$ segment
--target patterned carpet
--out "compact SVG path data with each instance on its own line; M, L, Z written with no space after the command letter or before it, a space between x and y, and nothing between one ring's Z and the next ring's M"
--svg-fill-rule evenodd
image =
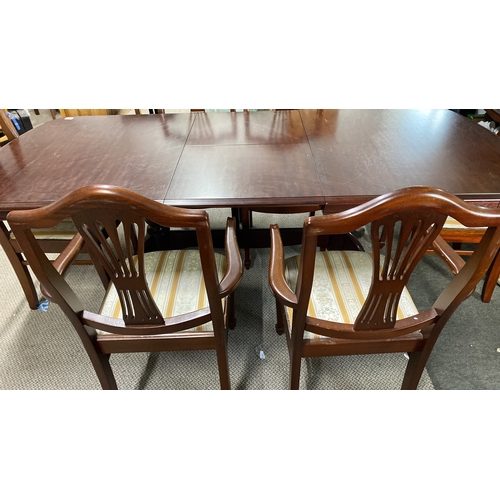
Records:
M51 303L47 312L30 310L3 251L0 248L0 264L2 284L0 291L1 316L0 321L0 389L99 389L100 385L84 350L70 323L57 305ZM275 333L275 301L268 284L267 274L269 249L252 250L252 268L244 272L242 281L236 292L236 307L237 327L229 332L228 349L232 389L261 390L280 390L288 387L288 355L285 338ZM219 388L219 384L215 352L210 351L191 352L115 354L110 357L119 389L187 389L206 390ZM406 364L404 354L392 354L308 359L303 362L300 389L399 389ZM73 266L67 274L67 281L79 291L86 307L98 308L104 294L96 272L89 266ZM281 226L300 225L305 217L300 216L274 216ZM211 213L213 227L220 225L225 218L224 211ZM424 372L419 389L434 389L430 378ZM254 224L269 225L269 216L254 214ZM297 247L286 248L287 257L298 251Z

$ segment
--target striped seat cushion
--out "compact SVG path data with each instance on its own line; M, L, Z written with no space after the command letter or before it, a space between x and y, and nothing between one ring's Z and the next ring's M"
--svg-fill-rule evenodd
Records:
M145 264L146 280L153 298L165 318L172 317L208 307L208 299L205 288L200 257L198 250L175 250L145 253ZM102 315L114 318L122 318L121 305L114 285L110 283L99 312ZM219 282L223 277L226 265L225 256L215 253ZM185 331L213 331L212 321ZM98 331L99 334L108 334L108 332Z
M353 324L366 298L370 287L373 269L373 259L370 253L358 251L323 251L316 254L313 284L308 309L308 316L324 320L349 324ZM408 291L405 286L401 297L398 309L397 318L402 319L419 313ZM291 289L295 291L300 255L285 260L285 277ZM285 307L288 324L290 329L293 315L293 309ZM326 338L306 331L304 335L304 339Z
M71 219L65 219L56 226L52 228L34 229L32 231L35 237L37 238L49 240L70 240L74 237L77 232L76 227ZM15 239L15 235L12 231L9 238Z
M484 227L468 227L463 225L455 219L451 217L447 217L447 218L443 227L444 230L463 230L480 231L484 231L488 228Z

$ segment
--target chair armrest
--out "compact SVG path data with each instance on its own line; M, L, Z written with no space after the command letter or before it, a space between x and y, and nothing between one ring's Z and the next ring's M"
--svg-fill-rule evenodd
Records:
M278 224L274 224L270 226L271 238L269 272L269 284L277 300L287 306L294 308L297 306L297 296L290 288L287 283L284 274L284 255L283 246Z
M222 298L232 293L240 282L243 272L243 263L238 244L236 234L236 222L235 218L228 218L226 226L225 244L226 266L226 271L219 285L219 293Z
M465 260L453 250L453 249L439 234L433 242L432 241L432 246L436 254L440 256L455 276L460 271L465 264Z
M70 241L66 247L53 262L53 265L59 274L63 275L78 255L82 248L84 244L84 240L80 233L77 233Z
M75 259L78 255L84 244L84 240L81 234L77 233L70 241L64 250L58 256L52 263L53 266L60 275L64 275L64 274ZM42 293L46 298L51 299L51 296L45 288L40 284L40 289Z

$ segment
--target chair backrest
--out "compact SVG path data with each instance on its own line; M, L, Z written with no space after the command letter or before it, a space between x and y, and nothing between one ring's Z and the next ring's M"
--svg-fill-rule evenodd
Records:
M436 322L438 318L443 318L443 325L459 304L473 292L477 284L486 273L500 246L500 210L484 208L466 203L455 196L440 190L422 187L411 187L381 196L361 206L336 214L308 218L304 224L303 240L295 294L298 302L296 313L305 320L312 285L318 238L322 235L348 233L371 223L371 240L373 251L373 269L371 286L366 299L353 325L345 332L349 338L368 339L377 339L405 334ZM446 287L429 310L420 313L415 318L395 319L402 291L407 284L411 274L434 239L438 236L448 215L467 226L474 227L488 227L481 242L460 272Z
M34 210L10 212L8 220L35 274L51 296L53 301L57 302L70 317L77 321L86 313L82 304L61 275L57 273L33 235L32 228L52 227L64 218L71 217L87 246L90 255L105 288L111 280L118 293L125 327L135 326L140 327L158 325L154 333L168 333L181 330L207 321L211 314L214 324L222 321L222 310L214 251L212 243L208 214L204 211L177 208L164 205L125 189L111 186L92 186L79 189L49 206ZM166 323L152 296L145 278L144 259L144 246L146 234L146 220L167 227L191 228L196 230L204 279L210 310L201 310L193 314L183 314ZM106 317L92 313L92 326L109 331L118 331Z

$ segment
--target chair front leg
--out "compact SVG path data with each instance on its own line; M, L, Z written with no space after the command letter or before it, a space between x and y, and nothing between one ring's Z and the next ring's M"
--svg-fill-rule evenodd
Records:
M431 352L421 351L407 353L409 354L409 359L402 384L401 389L404 390L416 390L417 388L430 353Z
M281 336L284 332L284 313L285 315L284 306L276 299L275 298L276 303L277 321L275 328L277 333Z
M303 329L299 336L297 333L297 325L293 325L291 333L289 343L288 343L290 359L290 390L299 390L302 355Z
M222 390L230 390L230 382L229 367L227 353L227 345L225 341L223 346L217 346L216 350L220 382L220 386Z
M301 357L300 350L292 348L292 351L290 357L290 390L299 390L300 379L301 363L302 358Z
M102 390L116 390L118 389L116 381L109 362L109 355L105 354L97 353L93 356L89 356L96 372L96 374L101 384Z
M235 309L235 305L234 292L227 297L228 303L227 305L228 309L228 328L230 329L234 329L236 325Z

